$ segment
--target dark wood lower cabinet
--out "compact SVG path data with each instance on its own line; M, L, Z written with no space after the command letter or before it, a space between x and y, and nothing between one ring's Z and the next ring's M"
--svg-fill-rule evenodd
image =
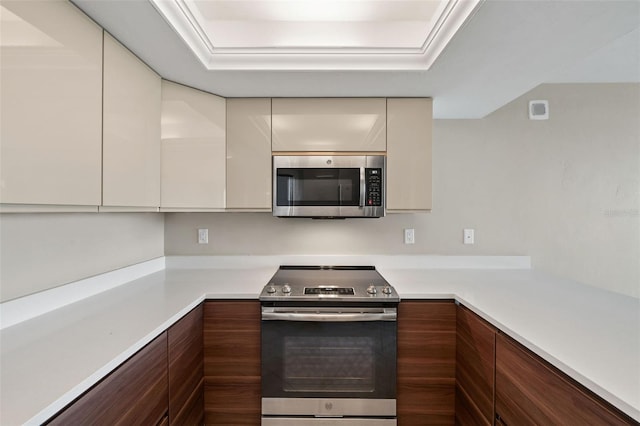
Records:
M454 425L455 393L455 355L456 333L456 307L453 301L402 301L399 306L398 319L397 386L397 413L399 426L426 425Z
M639 424L483 320L468 309L451 301L412 300L400 302L398 314L397 381L397 413L399 426L457 425L637 425ZM261 418L261 396L260 305L258 301L219 300L206 302L190 312L49 421L51 425L233 425L259 425Z
M258 301L239 301L222 300L204 302L204 370L205 374L204 389L205 425L259 425L261 420L261 400L260 305Z
M167 348L167 334L165 331L83 395L51 420L50 425L154 425L161 424L168 412Z
M199 305L168 329L168 369L169 391L169 424L174 425L194 426L204 424L204 410L203 395L204 377L203 362L204 358L203 341L203 306Z
M495 408L497 419L496 423L509 426L519 425L637 425L638 423L627 417L589 391L573 381L510 338L499 333L496 339L496 397Z
M459 304L456 314L456 389L455 416L457 425L489 426L493 424L494 416L495 352L495 345L496 329L467 308Z

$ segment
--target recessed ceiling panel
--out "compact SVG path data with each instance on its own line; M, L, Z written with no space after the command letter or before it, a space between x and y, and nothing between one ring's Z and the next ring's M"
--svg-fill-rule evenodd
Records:
M428 69L453 36L482 0L149 0L171 25L208 69Z

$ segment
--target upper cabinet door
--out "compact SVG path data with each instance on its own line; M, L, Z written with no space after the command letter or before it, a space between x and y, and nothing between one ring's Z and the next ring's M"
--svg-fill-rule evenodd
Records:
M0 118L0 203L99 206L101 199L102 81L102 29L67 1L3 1L0 5L2 17L0 28Z
M331 151L386 152L386 104L384 98L274 98L272 105L273 110L272 123L272 151L313 151L318 152Z
M160 130L161 78L128 50L107 33L104 38L103 151L103 206L159 208L160 203Z
M432 206L432 100L428 98L412 98L394 99L388 98L387 103L387 112L388 116L387 129L388 146L387 151L387 210L401 212L430 210Z
M271 98L252 98L234 99L230 98L226 100L227 106L227 194L226 209L271 210L272 197L271 192L272 185L271 178Z
M161 207L167 209L223 209L225 205L225 182L226 104L224 98L181 85L162 80L162 108L161 129L162 151Z

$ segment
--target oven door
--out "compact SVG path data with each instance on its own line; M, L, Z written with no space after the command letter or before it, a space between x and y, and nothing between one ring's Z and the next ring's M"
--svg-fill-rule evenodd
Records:
M292 307L282 308L263 307L262 334L262 381L263 415L293 415L344 416L351 415L394 416L396 411L396 308L334 308L326 307L296 308Z

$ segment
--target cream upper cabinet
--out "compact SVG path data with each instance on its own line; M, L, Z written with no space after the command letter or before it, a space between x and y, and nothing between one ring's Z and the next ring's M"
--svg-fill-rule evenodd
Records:
M166 210L177 209L223 209L225 205L225 171L226 157L225 153L226 103L224 98L181 85L162 80L162 91L161 138L162 142L161 207Z
M102 86L102 29L67 1L17 1L3 0L0 4L0 203L99 206L101 199Z
M161 151L160 132L161 80L159 76L111 36L105 33L104 42L103 115L103 206L159 208L160 204L160 163Z
M428 98L408 98L396 99L388 98L387 103L387 201L387 211L423 211L432 209L432 100Z
M382 152L386 151L386 103L384 98L274 98L272 102L272 151L337 151Z
M227 192L226 209L267 210L271 210L272 198L271 163L271 98L230 98L226 100L227 112L227 173L226 188Z

